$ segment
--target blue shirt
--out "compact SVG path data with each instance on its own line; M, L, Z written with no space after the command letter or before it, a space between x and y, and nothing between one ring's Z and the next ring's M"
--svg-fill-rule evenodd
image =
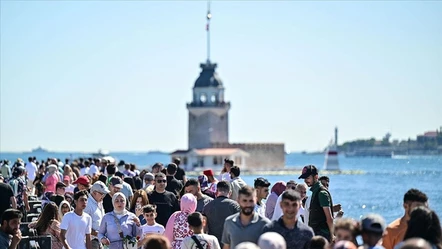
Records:
M128 235L133 237L140 236L142 232L141 227L137 227L133 219L136 218L136 215L130 212L126 212L126 214L119 218L117 216L114 212L110 212L105 214L101 222L101 223L98 235L98 239L100 240L105 237L109 239L110 242L109 249L118 249L123 248L123 239L119 236L120 228L123 233L123 237L126 237ZM117 220L121 224L117 226Z

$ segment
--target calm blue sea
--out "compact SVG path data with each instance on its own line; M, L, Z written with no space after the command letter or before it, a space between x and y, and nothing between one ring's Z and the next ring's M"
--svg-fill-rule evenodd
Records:
M346 216L358 218L367 213L374 212L383 215L388 223L403 215L402 199L405 192L411 188L418 188L429 196L431 208L435 210L442 219L442 191L439 185L442 181L442 157L408 157L402 159L380 158L347 158L340 156L340 166L343 171L360 170L362 174L341 174L329 175L331 180L330 189L333 196L334 203L341 203ZM162 154L132 153L110 153L113 157L137 164L142 169L150 166L156 162L168 163L170 159L168 155ZM291 167L299 167L312 163L322 169L324 161L324 155L319 155L288 154L286 158L286 166ZM44 153L42 154L31 154L41 160L50 157L60 158L85 156L89 158L90 154L68 153ZM14 161L19 157L25 160L31 153L0 153L0 158ZM292 179L298 181L298 175L288 175L286 176L269 176L265 177L271 182L282 180L287 181ZM253 185L253 180L258 176L242 176L248 184Z

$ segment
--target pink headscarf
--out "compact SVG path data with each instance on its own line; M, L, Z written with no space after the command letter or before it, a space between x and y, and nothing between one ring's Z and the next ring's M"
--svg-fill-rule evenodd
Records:
M180 200L180 207L181 211L189 214L195 212L197 205L197 200L195 196L192 194L188 193L184 195L183 195Z
M271 192L273 192L279 196L285 191L286 187L286 183L283 181L279 181L275 183L271 190Z

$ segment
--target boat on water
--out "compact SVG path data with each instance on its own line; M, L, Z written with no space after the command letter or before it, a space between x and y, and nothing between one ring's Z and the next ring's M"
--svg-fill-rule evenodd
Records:
M31 153L45 153L49 152L48 150L43 148L40 146L39 147L31 150Z
M105 150L101 150L101 149L97 152L99 153L94 153L91 155L95 158L102 158L108 156L109 156L109 151Z

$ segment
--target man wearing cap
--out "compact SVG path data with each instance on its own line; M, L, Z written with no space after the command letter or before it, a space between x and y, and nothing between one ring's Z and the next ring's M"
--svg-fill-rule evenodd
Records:
M302 173L299 179L303 179L312 192L310 203L309 216L308 225L314 229L315 235L320 235L326 238L330 243L333 239L333 214L332 210L333 204L331 195L327 189L320 183L317 168L313 165L308 165L303 168Z
M103 207L106 213L113 211L114 207L113 208L112 198L115 193L120 192L123 187L123 182L121 178L116 176L112 176L109 180L109 188L110 192L104 197L103 202Z
M154 189L155 185L154 184L154 175L151 173L146 173L144 176L144 184L145 182L144 188L147 194L151 193Z
M365 249L367 245L371 249L385 249L381 244L383 234L386 228L385 220L380 215L376 214L369 214L361 219L361 234Z
M89 179L85 176L81 176L78 178L73 183L73 184L77 184L77 187L79 191L85 190L88 191L90 187L90 183ZM77 192L76 190L75 192Z
M103 206L103 198L110 192L104 183L100 181L96 181L92 186L88 198L88 202L84 212L90 215L92 219L92 229L91 234L92 248L97 249L101 248L101 244L97 237L101 222L102 219L105 213Z
M266 199L269 193L269 186L271 185L268 181L268 180L262 177L260 177L254 180L254 186L256 193L257 202L254 209L255 212L264 217L265 217L266 207L265 202L262 202L263 199Z

